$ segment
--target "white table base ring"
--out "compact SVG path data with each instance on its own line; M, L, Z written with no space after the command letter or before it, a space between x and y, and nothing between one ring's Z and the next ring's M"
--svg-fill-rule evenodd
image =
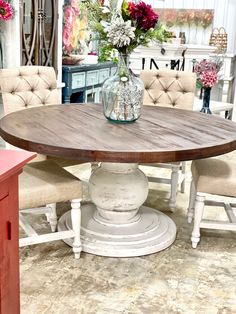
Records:
M142 206L148 195L148 182L144 173L139 169L137 164L117 163L102 163L97 169L93 171L89 181L89 190L91 198L94 204L90 204L82 206L81 232L82 250L86 252L98 255L114 257L124 257L139 256L154 253L164 249L171 245L175 239L176 233L176 227L173 221L169 217L158 211L147 207ZM64 230L71 229L70 211L63 215L59 221L58 230ZM66 243L72 246L72 239L67 239Z
M128 257L145 255L157 252L166 248L174 242L176 234L176 227L173 221L169 217L158 211L147 207L142 206L139 212L139 219L135 222L128 224L120 224L115 226L111 224L104 224L96 219L96 208L94 204L90 204L82 206L82 223L81 232L82 250L85 252L103 256L118 257ZM66 212L60 219L58 228L61 230L66 230L71 229L71 225L70 212ZM73 239L64 240L67 244L72 245Z

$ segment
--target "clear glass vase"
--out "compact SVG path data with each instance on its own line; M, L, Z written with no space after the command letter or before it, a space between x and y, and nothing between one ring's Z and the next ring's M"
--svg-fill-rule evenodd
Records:
M117 71L114 76L107 79L104 83L102 87L102 100L104 112L105 117L111 121L115 122L122 123L132 122L136 120L140 117L143 103L144 85L141 79L135 76L133 72L129 68L129 56L120 54L119 59Z

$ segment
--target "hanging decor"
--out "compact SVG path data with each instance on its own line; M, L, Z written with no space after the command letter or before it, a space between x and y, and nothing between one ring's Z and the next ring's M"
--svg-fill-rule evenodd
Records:
M170 8L160 9L155 9L159 17L160 22L164 24L167 28L174 31L176 38L179 33L185 33L186 37L186 43L197 43L208 44L210 34L212 27L214 16L214 10L208 9L174 9Z
M210 38L209 45L217 47L216 48L216 53L225 53L227 49L227 38L228 36L224 27L219 27L221 28L214 28L211 34Z
M86 54L88 49L88 44L89 36L87 24L88 24L87 19L87 14L80 4L80 0L65 0L63 8L63 32L62 37L63 49L62 54L63 52L63 64L75 64L81 61L81 57L78 55Z

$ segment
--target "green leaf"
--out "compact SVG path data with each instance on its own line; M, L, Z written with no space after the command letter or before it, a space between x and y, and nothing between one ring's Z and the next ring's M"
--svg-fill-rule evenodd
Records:
M124 20L125 21L129 20L130 19L130 15L128 9L128 2L125 0L123 0L121 7L121 13Z

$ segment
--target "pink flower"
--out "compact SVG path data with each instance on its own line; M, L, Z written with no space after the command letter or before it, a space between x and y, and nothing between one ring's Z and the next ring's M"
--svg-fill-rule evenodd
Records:
M220 71L222 64L222 60L218 59L214 60L209 60L203 59L195 64L194 69L194 71L197 75L197 81L204 87L211 87L215 85L218 81L218 72Z
M142 1L140 3L136 4L132 3L134 2L129 2L128 5L128 12L129 12L132 19L132 20L136 22L138 27L142 29L147 31L151 28L154 28L158 20L158 16L153 10L151 6L146 4Z
M205 71L200 75L199 79L203 87L213 87L218 81L218 76L216 71L215 70L211 70L209 71Z
M71 0L71 5L73 12L75 16L79 16L80 10L79 12L79 7L78 0Z
M65 26L63 30L63 43L65 46L69 46L71 41L71 36L72 28L67 26Z
M71 24L73 19L73 11L71 7L69 6L67 6L64 10L64 15L65 23L67 24Z
M0 0L0 20L6 20L4 21L10 20L13 16L14 13L13 10L12 6L8 3L3 0Z
M181 9L183 10L178 10L177 17L177 24L181 25L186 24L188 20L187 15L185 11L186 10Z

